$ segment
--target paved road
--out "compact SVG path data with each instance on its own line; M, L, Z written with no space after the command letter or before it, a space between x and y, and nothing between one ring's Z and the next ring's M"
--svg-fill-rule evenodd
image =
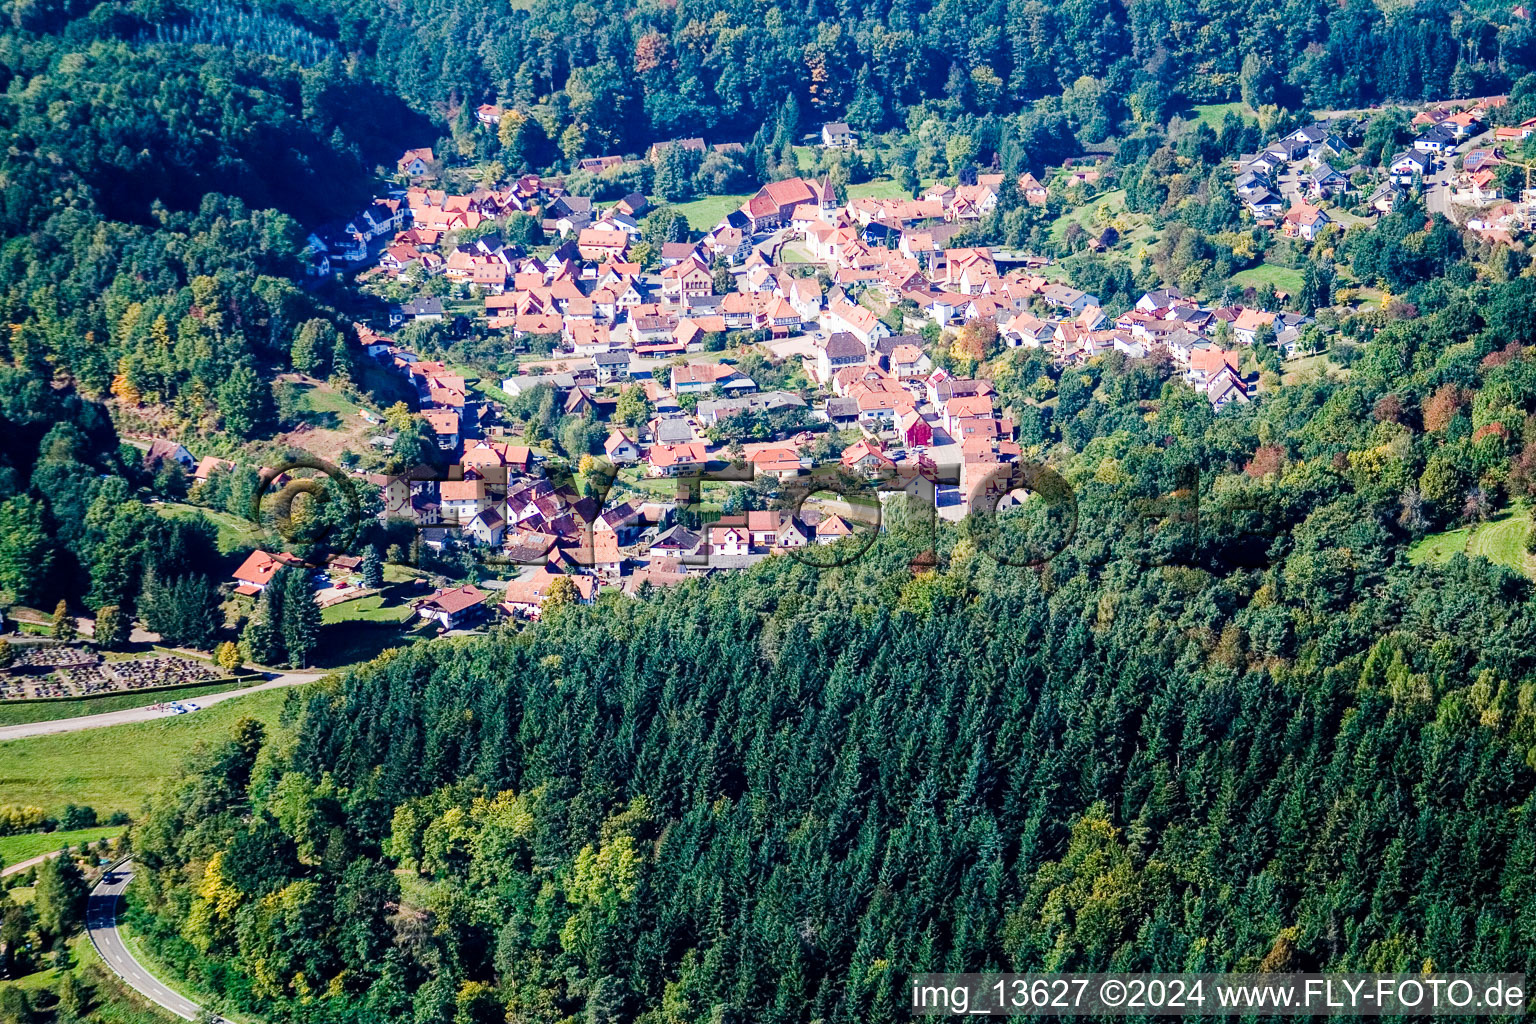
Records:
M117 929L116 911L120 900L132 876L132 862L126 861L117 866L112 873L97 884L90 894L87 913L87 929L90 940L109 968L129 986L155 1004L184 1019L196 1020L201 1012L201 1007L157 981L129 952Z
M0 727L0 741L4 741L44 735L81 731L116 725L162 719L170 717L167 713L148 706L79 717ZM269 689L303 684L323 678L327 672L298 672L281 674L260 684L222 692L186 698L204 707L234 698ZM168 691L162 699L166 702L179 700L175 691Z
M1492 147L1497 142L1491 129L1464 141L1452 151L1443 155L1444 167L1432 172L1425 177L1424 184L1427 211L1433 214L1441 214L1449 218L1452 206L1450 199L1453 184L1457 173L1453 166L1457 157L1478 148Z
M0 872L0 877L8 876L21 873L33 867L41 865L45 861L58 856L60 851L54 850L13 864L7 865Z

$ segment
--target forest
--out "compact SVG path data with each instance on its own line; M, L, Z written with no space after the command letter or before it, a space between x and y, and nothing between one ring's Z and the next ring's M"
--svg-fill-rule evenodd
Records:
M1368 2L1196 3L1185 0L1065 0L992 0L984 3L824 0L788 7L733 0L684 0L678 3L488 4L466 0L409 0L388 6L343 0L303 0L262 7L293 18L295 38L320 37L360 60L420 112L469 125L475 105L491 101L534 113L546 137L567 157L641 150L653 140L692 135L742 142L793 98L809 127L840 118L867 132L912 126L927 111L958 117L1006 119L1039 103L1058 108L1086 91L1110 130L1121 117L1155 125L1183 104L1232 101L1321 109L1500 92L1536 65L1536 35L1505 6L1467 8L1434 0L1385 8Z
M1536 906L1533 697L1529 584L1485 563L1413 569L1402 561L1395 525L1319 472L1286 488L1302 522L1275 543L1270 564L1228 571L1206 561L1146 568L1099 543L1035 570L1004 568L966 539L943 538L945 569L913 577L906 564L923 535L899 529L851 568L821 572L788 559L638 603L562 611L524 634L406 650L294 704L294 732L246 754L235 741L188 768L133 834L144 877L140 926L158 938L161 956L244 1010L290 1021L713 1020L900 1020L905 975L918 969L1331 970L1530 970Z
M270 438L280 425L270 381L274 371L292 368L349 383L353 342L332 293L305 281L302 253L309 228L371 195L376 165L393 157L426 124L389 93L316 50L309 52L214 7L203 9L202 31L214 21L267 43L267 54L173 33L159 4L47 2L8 2L0 36L0 133L0 313L8 329L0 334L0 421L0 595L8 605L81 599L88 609L150 615L175 639L199 640L219 599L207 576L222 564L211 537L195 523L164 520L132 496L155 475L140 466L141 450L119 446L118 430L192 438L200 450L233 453L247 441Z

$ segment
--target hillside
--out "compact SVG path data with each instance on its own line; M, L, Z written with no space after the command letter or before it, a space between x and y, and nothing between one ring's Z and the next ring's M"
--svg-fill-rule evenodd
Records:
M271 1024L878 1024L907 1019L907 978L924 970L1536 972L1536 564L1536 264L1522 169L1536 157L1536 33L1529 15L1494 5L1016 0L972 4L397 0L11 0L0 33L0 620L28 629L0 643L5 694L64 699L14 716L143 703L154 674L124 647L206 651L220 666L320 666L336 673L303 691L265 692L163 720L14 741L0 748L0 809L13 851L38 851L80 805L127 817L135 874L123 911L149 970L235 1021ZM72 962L99 860L92 850L0 902L0 1024L126 1024L116 965ZM934 509L889 502L870 550L853 526L877 501L795 503L805 489L881 475L939 480ZM993 519L984 482L996 471L1020 502ZM280 467L306 497L260 503ZM718 472L690 504L689 468Z
M897 1017L908 972L950 965L979 969L1411 970L1427 959L1468 969L1536 968L1521 937L1536 925L1536 721L1514 681L1529 677L1527 586L1486 565L1409 569L1390 537L1346 499L1317 509L1297 531L1291 555L1260 571L1087 562L1064 554L1040 571L1001 568L968 540L941 539L946 570L913 578L900 531L851 568L820 572L786 559L640 603L566 611L520 636L416 648L361 671L305 706L293 733L258 759L249 789L224 757L183 779L135 832L164 956L201 978L219 978L232 1005L279 1020L305 1018L305 992L325 989L327 1020L367 1020L383 1009L435 1016L456 991L462 1020L557 1019L582 1012L604 1019L888 1020ZM1353 568L1327 554L1335 537L1351 544Z

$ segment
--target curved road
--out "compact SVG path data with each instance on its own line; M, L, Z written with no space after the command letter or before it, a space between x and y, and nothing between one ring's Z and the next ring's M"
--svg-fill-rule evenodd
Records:
M91 942L108 967L130 987L160 1007L186 1020L196 1020L202 1012L202 1008L159 982L130 954L117 929L116 912L120 899L132 877L132 861L125 861L113 867L91 891L87 911L87 931Z
M43 735L80 731L116 725L175 717L147 705L141 707L78 717L0 727L0 741L5 741ZM299 672L282 674L257 685L189 698L178 698L173 690L165 694L165 703L181 699L192 701L203 707L264 690L312 682L323 678L328 672Z

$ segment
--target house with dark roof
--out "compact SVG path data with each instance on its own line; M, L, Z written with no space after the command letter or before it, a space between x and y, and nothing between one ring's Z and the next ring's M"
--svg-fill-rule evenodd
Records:
M1443 125L1435 125L1417 137L1414 141L1414 148L1422 153L1441 154L1454 149L1459 138L1450 127Z
M715 425L722 419L744 412L765 413L795 408L806 409L807 403L798 394L782 391L771 391L758 394L750 394L721 399L702 400L697 404L696 417L705 428Z
M155 439L151 444L142 461L143 468L152 472L158 471L168 461L178 464L189 474L196 471L198 463L184 446L174 441L163 439Z
M1411 186L1428 171L1431 161L1427 155L1417 150L1408 150L1395 155L1387 164L1392 183L1402 186Z
M1266 190L1262 190L1247 197L1247 205L1256 217L1263 217L1272 216L1285 209L1284 202L1273 193Z
M606 352L598 352L592 357L596 368L599 383L607 383L629 374L630 352L626 350L611 350Z
M1340 194L1348 188L1349 180L1326 162L1320 162L1307 178L1307 185L1312 194L1316 196L1332 196Z
M839 331L831 334L818 345L816 358L818 378L824 382L830 382L838 371L846 367L860 365L868 361L868 350L865 344L850 332Z
M857 146L858 138L848 124L843 122L831 122L823 125L821 129L821 143L823 148L843 150L851 149Z
M412 606L419 617L436 622L445 629L463 628L482 619L486 613L485 601L487 594L470 583L460 587L439 589L432 596L415 601Z
M440 298L433 296L412 299L394 308L391 312L390 320L392 325L420 320L436 321L444 319L445 309Z

